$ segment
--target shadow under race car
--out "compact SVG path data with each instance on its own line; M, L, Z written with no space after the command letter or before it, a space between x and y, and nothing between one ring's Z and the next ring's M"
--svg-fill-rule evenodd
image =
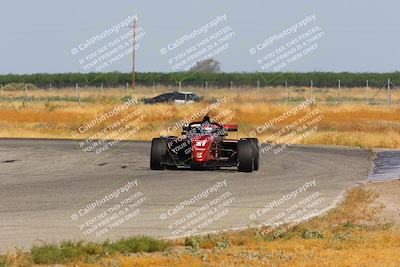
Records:
M153 170L176 169L179 167L189 167L193 169L218 169L222 167L237 167L239 172L250 172L258 170L260 162L259 157L259 143L257 138L225 139L229 132L238 131L238 125L222 125L211 122L207 115L202 122L194 122L183 127L182 136L180 137L171 136L156 138L152 140L150 160L150 168Z

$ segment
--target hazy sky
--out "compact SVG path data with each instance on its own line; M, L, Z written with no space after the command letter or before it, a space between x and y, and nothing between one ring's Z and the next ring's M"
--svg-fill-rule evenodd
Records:
M309 16L315 14L315 20L312 25L320 28L324 33L315 50L283 68L282 71L348 71L387 72L400 70L399 64L400 22L399 18L400 2L395 0L373 1L358 0L316 1L305 0L291 1L232 1L223 0L183 1L171 0L167 1L105 0L71 0L65 1L43 0L1 0L0 5L0 73L77 72L82 71L79 61L80 55L72 55L71 50L91 37L102 32L119 23L128 16L137 14L139 23L146 35L139 41L140 47L137 52L137 70L141 72L158 71L166 72L173 71L172 65L168 63L169 55L162 55L159 50L173 43L176 39L197 29L219 16L226 15L227 21L215 27L216 31L228 26L235 35L228 41L229 47L214 57L221 63L222 71L262 71L257 61L257 55L250 55L249 50L273 35L281 32ZM131 68L131 56L126 56L104 70L129 72ZM201 34L178 49L183 51L209 35L211 32ZM296 33L282 40L282 44L296 37ZM95 51L102 46L100 42L89 48ZM258 54L262 56L266 49Z

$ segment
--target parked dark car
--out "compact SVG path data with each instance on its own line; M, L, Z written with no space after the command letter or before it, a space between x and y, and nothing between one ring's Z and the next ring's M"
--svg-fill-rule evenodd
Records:
M188 103L197 102L201 101L201 97L191 92L183 92L173 91L175 92L165 93L160 95L153 98L150 98L144 99L144 103L146 104L167 103L172 103L183 104Z

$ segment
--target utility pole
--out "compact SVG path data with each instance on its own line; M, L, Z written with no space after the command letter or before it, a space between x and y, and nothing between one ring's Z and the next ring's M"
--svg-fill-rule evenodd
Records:
M369 96L368 92L369 82L370 81L366 80L366 90L367 100L367 104L369 104Z
M28 98L27 94L28 86L26 83L24 86L25 91L25 95L24 99L25 97L24 101L25 105L24 106L26 109L27 105Z
M340 95L341 91L340 93L341 89L341 82L342 81L338 80L338 101L337 99L339 105L340 103Z
M288 83L286 79L285 83L286 93L286 102L289 103L289 96Z
M205 85L205 98L208 99L208 83L206 80Z
M134 18L133 23L132 41L133 45L132 56L132 94L135 90L136 83L135 80L135 59L136 41L136 18Z
M387 82L387 95L388 93L387 98L388 105L389 104L391 104L391 92L390 83L391 85L390 77Z
M78 103L80 106L80 92L79 87L77 82L76 85L76 94Z
M48 97L48 102L50 102L50 99L52 94L51 93L52 89L52 85L50 82L49 87L48 94L47 99Z

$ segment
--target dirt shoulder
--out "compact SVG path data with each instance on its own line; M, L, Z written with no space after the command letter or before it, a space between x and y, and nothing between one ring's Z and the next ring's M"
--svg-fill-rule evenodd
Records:
M388 223L393 223L395 228L398 230L400 229L400 180L396 180L392 181L378 182L373 182L366 185L365 188L373 191L377 193L378 197L371 203L371 207L381 207L381 211L379 213L376 217L376 221L381 224Z

